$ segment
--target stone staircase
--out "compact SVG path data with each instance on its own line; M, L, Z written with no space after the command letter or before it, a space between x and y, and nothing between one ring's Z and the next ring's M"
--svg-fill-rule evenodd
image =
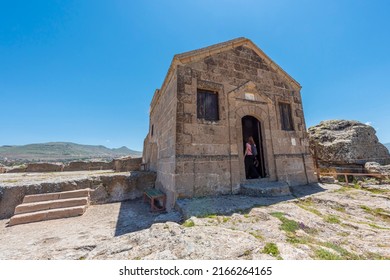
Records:
M88 206L89 206L91 189L79 189L81 190L67 191L63 192L29 195L25 196L22 203L15 208L14 216L9 220L8 226L42 221L47 220L65 218L79 216L84 214Z
M270 181L267 179L250 179L252 180L247 180L243 183L241 183L241 188L240 192L245 195L259 197L282 196L292 195L289 186L286 182L280 181Z

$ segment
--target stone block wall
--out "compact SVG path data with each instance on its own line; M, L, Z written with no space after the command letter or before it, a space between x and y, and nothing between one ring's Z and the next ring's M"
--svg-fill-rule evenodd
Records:
M290 155L285 155L276 157L277 175L278 180L287 182L290 186L294 186L307 184L316 182L318 180L314 175L314 169L311 154L304 155L298 154L292 154Z
M114 170L118 172L135 171L139 171L142 162L142 158L136 158L126 157L128 158L116 159L110 162L95 162L79 161L71 162L66 164L54 163L31 163L18 167L12 168L0 167L0 173L10 173L33 172L60 172L65 171L69 172L74 171L82 171L105 170Z
M12 173L35 172L51 172L74 171L80 171L103 170L109 170L114 169L113 162L94 162L80 161L71 162L66 164L56 163L30 163L20 166L16 167L12 167L6 168L5 173Z
M142 158L137 158L125 157L127 158L114 159L113 162L113 167L116 172L136 171L139 171L141 166L142 160Z
M231 185L232 176L231 175L231 168L229 158L226 156L197 156L192 157L178 157L176 160L176 179L175 179L177 195L178 198L195 197L199 197L218 194L229 194L233 192Z
M151 104L150 123L149 132L145 140L143 153L144 161L148 163L149 170L157 172L156 187L163 190L167 195L167 208L171 209L174 205L176 199L175 182L175 166L176 122L176 109L177 105L176 101L177 97L177 80L176 75L173 75L170 81L162 87L161 91L156 92Z
M113 163L111 162L91 162L77 161L73 161L75 162L71 162L64 166L63 171L78 171L87 170L85 171L92 170L108 170L113 169Z
M12 186L0 186L0 219L10 218L13 214L16 206L21 204L25 195L29 195L55 192L68 191L79 189L91 188L91 204L98 204L122 201L130 199L140 198L145 190L154 187L156 176L155 172L142 172L134 171L126 175L119 175L115 174L95 176L85 179L84 177L77 180L52 182L45 182L34 184L22 184L18 185L14 182Z
M25 172L58 172L63 171L64 166L63 164L47 163L29 163L26 168Z

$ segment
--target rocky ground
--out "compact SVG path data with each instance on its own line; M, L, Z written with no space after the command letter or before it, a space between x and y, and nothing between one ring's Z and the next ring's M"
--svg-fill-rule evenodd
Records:
M7 220L0 220L0 259L390 259L390 185L376 185L364 184L347 187L334 184L321 184L294 188L292 196L273 199L258 199L233 196L181 201L182 213L176 212L161 214L150 214L148 206L140 200L91 206L83 216L73 218L49 221L11 227L7 227Z

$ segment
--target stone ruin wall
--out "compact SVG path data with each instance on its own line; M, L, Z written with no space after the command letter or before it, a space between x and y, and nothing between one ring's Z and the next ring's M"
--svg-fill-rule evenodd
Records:
M23 166L13 168L5 167L0 167L0 173L6 173L39 172L58 172L81 171L108 170L114 170L117 172L135 171L139 170L142 162L142 158L132 158L129 157L125 158L115 159L110 162L92 162L76 161L65 164L57 163L29 163Z
M0 219L10 218L13 214L16 206L22 203L24 196L28 195L67 191L89 188L92 189L91 198L91 204L99 204L123 201L142 197L144 191L154 187L156 176L155 172L133 171L126 175L120 174L113 174L94 176L87 178L83 178L72 180L66 180L55 182L41 182L37 183L0 186Z
M143 162L148 163L147 169L149 170L157 172L156 187L163 190L167 195L167 203L168 209L173 206L175 199L176 201L175 188L175 170L176 160L175 156L176 128L176 109L177 105L176 101L177 83L176 75L173 75L170 81L167 82L158 93L156 93L152 101L150 116L150 125L149 132L144 143Z

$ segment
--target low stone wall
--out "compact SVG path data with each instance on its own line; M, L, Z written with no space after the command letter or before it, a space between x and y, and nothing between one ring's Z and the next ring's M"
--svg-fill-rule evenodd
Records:
M0 219L4 219L9 218L13 215L15 207L21 203L25 195L57 192L88 188L94 190L91 194L91 204L99 204L122 201L141 197L145 189L153 188L157 175L153 172L148 172L132 171L129 175L117 174L113 174L97 176L92 176L89 178L83 178L77 180L54 182L46 182L37 184L14 186L0 186Z
M12 173L35 172L50 172L73 171L81 171L104 170L114 170L118 172L135 171L139 171L142 162L142 158L132 158L128 157L126 158L115 159L110 162L99 162L77 161L71 162L67 164L55 163L30 163L25 165L14 167L6 167L0 166L0 173Z
M84 171L97 170L108 170L113 169L113 163L111 162L92 162L78 161L74 161L76 162L71 162L68 164L64 166L63 171Z
M21 173L26 172L27 168L27 165L20 165L22 166L12 167L6 168L5 174L6 173Z
M140 170L141 165L142 161L142 158L137 158L125 157L127 158L114 159L113 162L113 167L116 172L120 172L133 171Z
M63 164L49 163L31 163L27 165L25 172L59 172L63 170L64 166Z

